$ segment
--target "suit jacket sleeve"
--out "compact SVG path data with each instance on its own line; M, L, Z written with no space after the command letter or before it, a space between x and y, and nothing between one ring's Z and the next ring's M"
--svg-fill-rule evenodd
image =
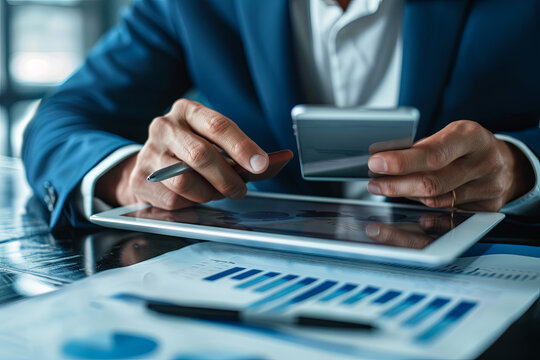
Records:
M27 128L24 135L23 156L28 180L35 193L47 206L51 212L50 224L51 229L68 220L73 225L80 225L71 194L87 172L114 150L129 144L145 142L147 134L147 128L151 120L162 113L192 85L186 70L182 48L170 16L175 1L155 0L136 0L123 17L122 21L105 36L90 53L82 67L43 101L36 115Z
M528 159L536 177L534 187L527 193L519 198L512 201L505 205L502 211L508 213L515 214L528 215L532 216L537 215L540 208L540 161L540 127L530 128L529 129L506 132L500 134L504 136L509 136L520 141L527 146L530 151L524 152L525 155ZM504 138L501 140L510 140Z

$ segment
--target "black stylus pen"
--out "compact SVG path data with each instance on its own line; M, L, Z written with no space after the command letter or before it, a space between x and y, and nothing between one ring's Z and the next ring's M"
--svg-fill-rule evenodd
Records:
M366 323L354 321L349 321L310 316L299 315L295 316L285 316L273 314L248 313L237 310L216 308L187 306L175 304L170 304L158 302L146 302L147 308L153 311L164 314L212 321L220 321L238 323L253 325L269 325L273 324L286 325L292 325L306 327L331 328L353 330L375 330L374 326Z

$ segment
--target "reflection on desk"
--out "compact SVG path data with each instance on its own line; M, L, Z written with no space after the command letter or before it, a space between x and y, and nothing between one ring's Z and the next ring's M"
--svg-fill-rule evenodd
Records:
M48 213L42 204L34 197L24 181L24 175L21 162L15 159L0 157L0 305L26 297L41 294L55 290L64 285L101 271L117 267L130 265L162 254L169 251L178 249L193 242L187 240L157 235L98 229L91 233L80 233L73 229L66 235L56 236L50 233L48 226Z

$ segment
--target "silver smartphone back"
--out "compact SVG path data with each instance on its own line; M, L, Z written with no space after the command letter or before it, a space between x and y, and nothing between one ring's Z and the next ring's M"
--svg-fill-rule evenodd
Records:
M410 107L403 107L392 109L371 109L359 107L351 108L339 108L327 106L309 105L297 105L291 111L293 126L298 146L302 175L304 179L318 181L343 181L364 180L368 178L368 160L371 154L383 151L405 149L411 147L414 140L420 115L417 109Z

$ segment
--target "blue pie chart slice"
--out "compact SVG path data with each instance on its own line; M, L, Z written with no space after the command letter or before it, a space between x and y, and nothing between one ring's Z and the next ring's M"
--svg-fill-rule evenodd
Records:
M62 348L62 352L65 356L77 359L130 359L146 355L151 353L157 349L158 345L157 341L148 337L125 332L107 332L105 333L94 333L82 338L71 339L64 343Z

